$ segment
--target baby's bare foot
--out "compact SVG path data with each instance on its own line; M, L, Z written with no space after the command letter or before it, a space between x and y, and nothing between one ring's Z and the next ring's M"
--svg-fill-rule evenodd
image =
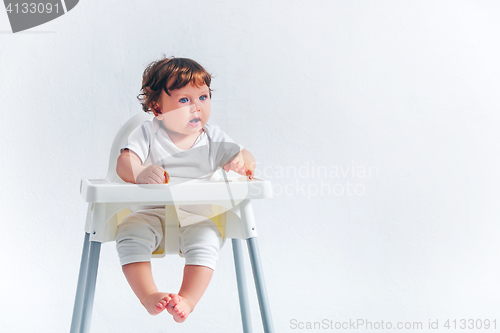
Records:
M156 315L160 313L167 308L167 306L171 300L171 294L158 292L154 292L145 296L140 300L142 304L151 315Z
M193 308L191 304L188 299L176 294L171 294L171 300L167 306L167 310L173 317L176 322L181 323L186 320L188 315L192 312Z

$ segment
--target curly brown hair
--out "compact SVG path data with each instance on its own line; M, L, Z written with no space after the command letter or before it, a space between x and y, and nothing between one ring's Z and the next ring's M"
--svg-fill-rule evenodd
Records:
M189 84L194 84L198 86L207 85L211 96L212 91L210 88L211 76L203 67L193 60L186 58L166 57L150 63L144 71L141 92L137 97L141 103L144 112L151 112L151 109L159 100L163 89L170 97L169 91L182 88Z

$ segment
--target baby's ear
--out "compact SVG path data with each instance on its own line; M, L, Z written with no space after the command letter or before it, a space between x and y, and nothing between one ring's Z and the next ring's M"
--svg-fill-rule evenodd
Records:
M161 118L162 112L160 106L158 104L154 104L152 108L151 109L151 110L156 117L160 116Z

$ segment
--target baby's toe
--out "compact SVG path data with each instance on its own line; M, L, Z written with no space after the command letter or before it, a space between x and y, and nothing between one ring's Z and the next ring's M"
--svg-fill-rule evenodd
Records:
M180 296L176 294L171 294L169 295L172 301L176 304L178 304L181 300Z

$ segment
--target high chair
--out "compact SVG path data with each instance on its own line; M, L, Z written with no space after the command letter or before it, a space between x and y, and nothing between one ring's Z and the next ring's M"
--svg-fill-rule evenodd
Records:
M121 220L131 212L129 207L140 205L166 205L166 218L165 233L162 243L151 257L162 257L168 254L179 254L178 239L179 222L176 211L176 205L211 204L215 212L220 213L211 219L217 224L224 238L232 238L232 244L243 329L244 333L252 332L243 258L242 240L246 240L255 282L264 331L268 333L274 332L257 243L257 234L251 202L252 199L272 198L272 188L270 182L257 179L249 180L245 177L229 180L224 170L218 170L224 177L224 181L183 181L172 178L169 184L153 185L124 183L116 173L116 163L120 148L125 144L130 132L152 116L144 113L132 118L122 126L115 138L111 150L108 171L106 179L82 179L80 187L81 195L88 204L83 249L70 333L88 333L90 329L93 303L94 299L101 243L114 241L117 227Z

